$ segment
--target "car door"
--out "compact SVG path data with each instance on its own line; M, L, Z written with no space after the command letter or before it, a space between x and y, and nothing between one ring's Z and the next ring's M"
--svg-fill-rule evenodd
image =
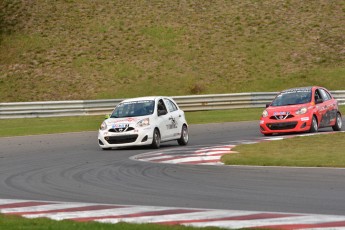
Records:
M322 88L318 88L315 92L315 101L317 110L317 114L319 122L319 127L322 127L329 126L331 117L330 114L330 106L331 108L330 100L327 96Z
M168 128L169 138L171 139L175 139L180 137L183 123L182 119L182 115L180 110L178 108L175 103L168 98L164 98L164 101L168 109L169 113L169 120L170 122Z
M326 112L323 123L323 126L329 126L334 125L334 122L336 118L337 109L337 105L335 100L332 97L328 91L322 88L319 89L319 90L323 99L325 108L326 108Z
M162 98L158 100L157 105L157 125L160 131L161 139L163 141L168 140L170 137L171 136L170 131L171 120L168 118L170 118L170 114L165 104L163 99Z

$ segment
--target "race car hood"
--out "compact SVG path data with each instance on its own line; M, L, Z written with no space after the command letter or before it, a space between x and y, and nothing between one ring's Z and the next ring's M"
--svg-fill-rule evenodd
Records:
M113 126L118 126L122 124L123 125L128 125L133 127L134 126L141 120L147 117L127 117L125 118L110 118L106 120L105 121L107 125L108 126L112 127Z
M303 107L309 107L309 103L307 104L299 104L295 105L281 106L271 106L266 109L266 110L269 114L270 115L285 115L287 113L293 114L294 113L299 109Z

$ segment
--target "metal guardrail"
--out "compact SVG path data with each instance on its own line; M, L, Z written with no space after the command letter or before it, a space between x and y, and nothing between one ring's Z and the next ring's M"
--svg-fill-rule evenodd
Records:
M107 100L86 100L64 101L31 102L0 103L0 119L19 118L52 117L67 116L101 115L110 113L119 102L124 99L109 99ZM186 96L173 96L172 98L176 101L180 108L186 111L221 110L227 109L250 108L264 108L266 104L272 101L277 93L278 92L259 92L255 93L218 94ZM332 95L337 99L340 105L345 105L345 91L331 91Z

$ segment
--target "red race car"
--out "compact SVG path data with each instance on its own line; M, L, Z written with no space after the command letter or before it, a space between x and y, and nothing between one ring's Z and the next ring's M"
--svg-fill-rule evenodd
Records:
M319 128L328 127L332 127L334 131L340 131L342 127L342 117L338 107L338 103L327 89L316 86L311 87L295 88L285 90L279 93L271 103L266 105L266 108L263 112L260 121L260 132L266 136L278 133L303 132L317 132Z

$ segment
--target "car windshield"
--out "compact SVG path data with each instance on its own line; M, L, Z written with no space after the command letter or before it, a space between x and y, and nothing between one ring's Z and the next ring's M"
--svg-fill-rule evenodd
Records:
M312 93L311 89L306 89L294 89L281 92L274 100L271 105L272 106L283 106L290 105L303 104L311 102L312 94Z
M140 101L137 101L125 102L118 104L113 112L110 117L113 118L133 117L142 116L153 114L154 110L154 104L155 104L153 100L144 100Z

